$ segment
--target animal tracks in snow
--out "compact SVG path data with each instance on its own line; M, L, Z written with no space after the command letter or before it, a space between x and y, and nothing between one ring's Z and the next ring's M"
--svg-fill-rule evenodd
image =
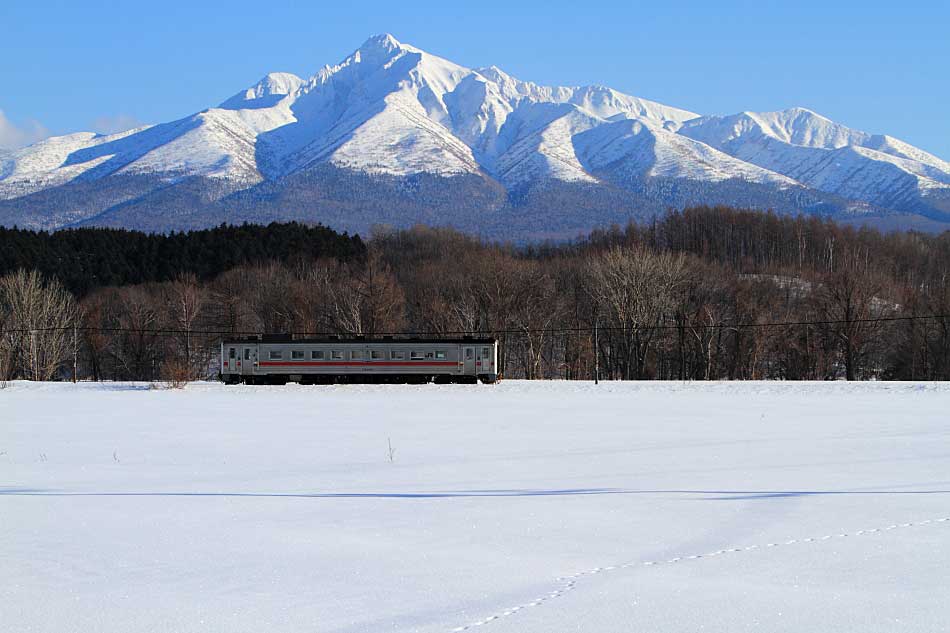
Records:
M619 570L643 567L651 567L718 557L725 555L793 545L803 543L813 543L843 538L881 533L908 528L950 523L950 516L942 518L903 523L848 532L755 545L718 550L708 553L679 556L663 560L628 562L622 564L600 567L557 578L557 588L527 602L506 609L477 621L451 629L451 633L458 633L480 627L506 617L514 615L522 610L540 606L575 589L580 581L585 578Z

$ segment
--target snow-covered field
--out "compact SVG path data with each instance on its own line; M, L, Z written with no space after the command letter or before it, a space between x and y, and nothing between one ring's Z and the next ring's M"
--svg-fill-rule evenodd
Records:
M531 383L511 381L494 386L231 387L196 383L183 390L155 390L139 384L13 384L0 392L0 629L4 632L349 632L475 630L489 632L766 631L950 631L950 385L893 383Z

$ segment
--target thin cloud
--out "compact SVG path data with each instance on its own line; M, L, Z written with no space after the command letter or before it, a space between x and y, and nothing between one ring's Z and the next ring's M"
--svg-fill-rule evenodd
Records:
M0 109L0 149L13 149L29 145L50 136L49 130L39 122L33 119L29 119L19 126L15 124Z

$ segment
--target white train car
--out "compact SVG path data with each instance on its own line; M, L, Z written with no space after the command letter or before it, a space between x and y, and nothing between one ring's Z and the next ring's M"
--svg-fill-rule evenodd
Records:
M496 340L492 338L401 339L395 338L372 339L350 338L296 339L278 336L259 336L246 338L225 339L221 346L221 380L229 384L284 384L288 382L311 384L358 382L477 382L494 383L498 378L498 353Z

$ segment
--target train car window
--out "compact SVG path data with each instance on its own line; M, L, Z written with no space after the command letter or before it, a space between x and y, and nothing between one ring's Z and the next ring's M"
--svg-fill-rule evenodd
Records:
M434 357L434 353L432 352L426 352L425 354L425 358L428 359L433 359Z
M245 348L244 353L244 360L250 360L250 352L251 352L250 348Z
M363 351L361 350L351 350L350 354L350 358L354 360L358 360L363 358Z
M296 360L300 360L304 359L304 351L302 350L293 350L292 353L292 359Z
M331 351L331 358L335 360L342 360L343 358L343 352L339 350L335 350Z
M445 359L446 357L446 352L441 350L437 350L436 352L435 350L435 358L438 359Z
M283 358L282 351L278 350L270 350L269 354L269 358L272 360L279 360Z
M489 347L483 347L482 350L482 354L481 358L486 360L491 358L491 351Z
M375 360L379 360L383 358L383 352L380 350L371 350L370 355L371 353L371 359Z
M419 351L411 351L410 354L410 360L423 360L424 358L423 352Z
M311 352L311 359L316 360L323 360L324 358L324 352L321 350L315 350Z
M473 349L471 348L466 348L465 352L465 356L466 360L472 360L474 356Z
M401 350L392 350L390 356L391 360L400 360L405 359L405 352Z
M236 352L235 348L229 348L229 359L235 359L236 357Z

